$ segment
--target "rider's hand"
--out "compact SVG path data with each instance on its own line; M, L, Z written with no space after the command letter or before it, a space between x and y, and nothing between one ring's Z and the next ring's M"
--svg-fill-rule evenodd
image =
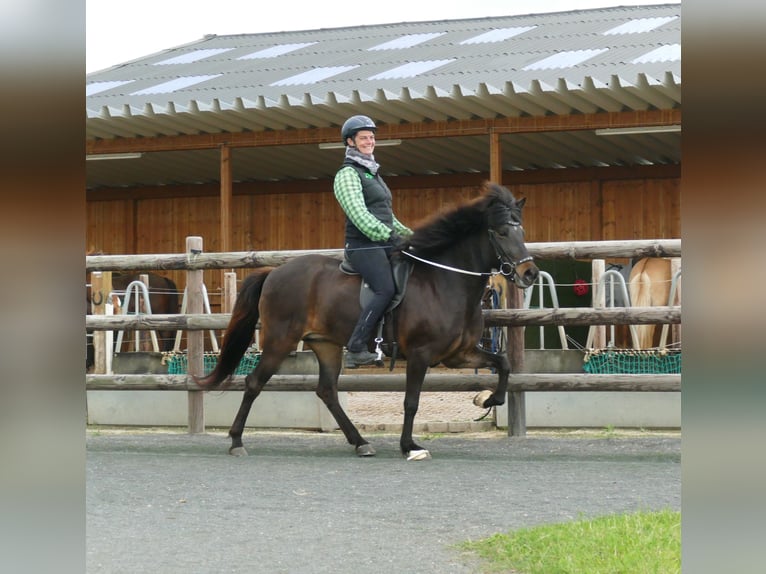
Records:
M408 244L407 240L396 232L392 231L389 237L388 241L392 246L396 250L404 250Z

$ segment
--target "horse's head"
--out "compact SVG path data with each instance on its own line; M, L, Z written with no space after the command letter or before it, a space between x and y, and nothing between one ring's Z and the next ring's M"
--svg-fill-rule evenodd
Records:
M514 281L519 288L527 288L535 282L539 275L539 270L528 251L524 241L524 230L522 224L522 211L526 198L517 201L507 188L494 184L489 185L491 201L487 213L487 223L490 242L500 262L499 271L510 280Z

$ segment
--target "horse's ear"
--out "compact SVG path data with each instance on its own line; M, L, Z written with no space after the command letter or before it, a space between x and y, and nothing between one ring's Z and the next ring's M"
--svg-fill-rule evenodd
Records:
M523 208L526 202L526 197L523 198L517 201L517 206L519 209Z

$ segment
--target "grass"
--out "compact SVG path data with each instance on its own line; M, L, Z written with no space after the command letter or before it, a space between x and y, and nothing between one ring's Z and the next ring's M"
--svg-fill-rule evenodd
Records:
M482 540L462 543L460 548L476 555L481 559L483 573L548 574L680 574L681 550L681 514L675 511L661 511L609 516L561 524L549 525L515 531L508 534L497 534Z

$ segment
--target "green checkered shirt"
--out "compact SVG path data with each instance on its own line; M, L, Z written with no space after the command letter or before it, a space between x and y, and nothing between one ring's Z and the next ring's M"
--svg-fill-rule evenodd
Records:
M348 218L363 234L373 241L385 241L390 237L391 231L387 226L376 218L366 207L358 172L352 166L347 166L340 169L337 173L334 180L334 193L338 202ZM396 232L404 236L411 235L412 231L393 216L393 225Z

